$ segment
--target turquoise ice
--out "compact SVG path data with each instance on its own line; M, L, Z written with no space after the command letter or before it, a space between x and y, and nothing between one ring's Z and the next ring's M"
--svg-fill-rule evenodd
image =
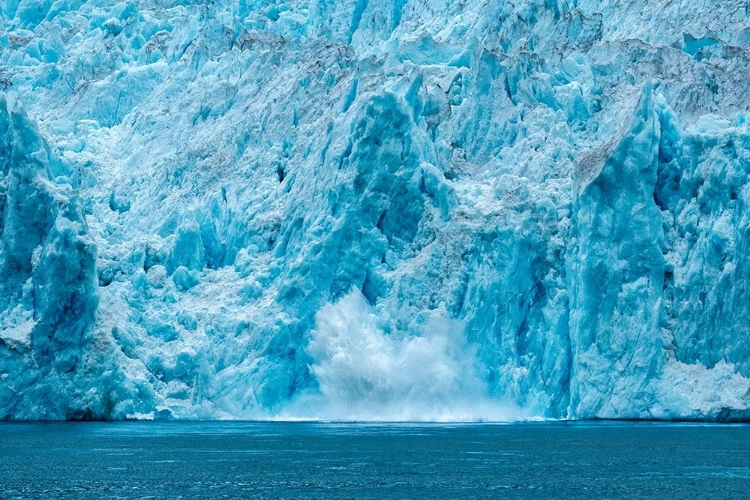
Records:
M162 1L8 0L0 10L0 419L170 418L300 418L390 420L508 420L530 418L738 419L750 417L750 212L750 111L750 12L742 0L691 2L524 0Z

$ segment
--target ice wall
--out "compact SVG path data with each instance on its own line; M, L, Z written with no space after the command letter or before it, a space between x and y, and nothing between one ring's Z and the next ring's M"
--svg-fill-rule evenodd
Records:
M7 418L227 418L508 419L534 417L747 419L750 403L750 313L744 295L748 282L748 197L750 12L741 0L665 4L661 2L357 0L345 1L9 1L0 6L0 91L12 105L0 105L1 214L0 416Z
M88 234L76 189L77 173L56 158L40 136L38 130L21 109L9 111L6 100L0 97L0 164L2 168L2 183L0 189L0 319L0 360L1 365L0 404L3 418L82 418L90 412L91 395L85 395L88 383L85 357L91 347L91 334L97 302L95 279L96 248ZM85 401L87 407L84 411L78 404Z

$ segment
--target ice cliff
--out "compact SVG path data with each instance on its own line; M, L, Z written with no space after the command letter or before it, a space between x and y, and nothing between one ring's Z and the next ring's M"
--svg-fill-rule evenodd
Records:
M552 0L212 0L5 0L0 12L0 419L173 418L502 419L534 417L565 418L750 419L750 77L750 7L741 0L626 1Z

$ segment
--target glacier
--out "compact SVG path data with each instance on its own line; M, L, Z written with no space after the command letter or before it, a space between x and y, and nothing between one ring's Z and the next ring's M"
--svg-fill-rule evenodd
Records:
M0 5L0 419L325 419L386 420L643 419L747 420L750 416L750 220L750 7L741 0L624 1L554 0L7 0Z

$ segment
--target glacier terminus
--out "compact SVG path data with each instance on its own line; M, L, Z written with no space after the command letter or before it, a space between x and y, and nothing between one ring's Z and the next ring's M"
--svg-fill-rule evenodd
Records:
M4 0L0 5L0 420L183 419L459 420L580 419L748 420L750 415L750 8L744 0Z

